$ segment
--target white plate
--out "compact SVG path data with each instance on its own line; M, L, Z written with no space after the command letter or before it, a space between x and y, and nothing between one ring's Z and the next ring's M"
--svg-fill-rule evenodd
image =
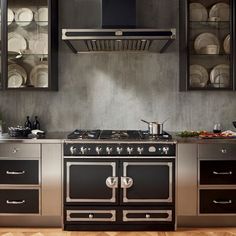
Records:
M8 67L8 87L10 88L14 88L19 87L25 83L26 83L27 78L27 74L24 68L17 64L10 64Z
M42 54L47 55L48 53L48 35L44 33L40 33L36 35L35 36L29 43L29 48L33 54Z
M209 16L210 18L213 17L218 17L220 21L229 21L230 19L230 8L228 4L224 3L218 3L214 5L213 5L209 12Z
M190 86L193 87L206 87L208 80L209 80L209 76L207 71L203 66L199 65L191 65L190 68Z
M190 21L207 21L208 17L208 13L207 10L202 4L198 3L192 3L189 5L190 11Z
M27 43L24 37L19 34L18 34L14 32L8 34L8 51L15 52L19 53L20 52L26 49L27 47Z
M223 44L224 50L226 54L230 54L230 35L231 34L227 35L225 39Z
M15 13L15 19L16 23L20 26L26 26L30 24L31 24L31 23L33 19L33 11L32 13L31 9L27 8L22 8L18 9Z
M44 64L40 64L33 68L30 74L30 79L31 85L33 85L35 87L44 87L42 88L48 87L48 65Z
M220 43L218 39L214 34L210 33L202 33L195 39L194 46L195 51L199 54L203 54L207 53L207 49L206 51L208 45L214 45L218 46L219 49L220 47Z
M212 70L210 74L210 80L214 87L220 88L224 88L229 86L230 78L230 66L226 64L222 64L215 66Z
M43 7L41 8L40 8L35 12L34 17L36 24L38 24L40 26L47 26L48 24L48 8L44 7Z
M8 21L8 25L9 25L13 22L14 18L15 18L14 13L9 7L8 10L8 17L7 15Z

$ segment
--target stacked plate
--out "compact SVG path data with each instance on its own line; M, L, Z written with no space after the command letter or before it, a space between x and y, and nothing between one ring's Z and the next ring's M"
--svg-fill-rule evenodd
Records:
M218 88L225 88L229 87L230 83L230 66L226 64L222 64L215 66L212 70L210 74L210 80L213 87Z
M22 85L26 83L27 79L27 74L24 68L17 64L10 64L8 67L8 88L18 88L22 86Z
M203 66L195 64L190 66L190 86L193 87L206 87L207 83L208 83L209 77L207 70Z
M15 13L15 19L16 23L20 26L26 26L30 25L33 19L33 11L32 13L31 9L27 8L22 8L18 9Z
M17 52L17 53L21 52L27 48L27 43L25 38L19 34L14 32L12 32L8 34L8 51L13 52Z
M29 47L30 51L34 54L40 54L47 55L48 53L48 35L45 33L40 33L36 35L35 35L33 39L29 42Z
M38 24L40 26L47 26L48 24L48 8L44 7L43 7L41 8L40 8L35 12L34 17L36 24Z
M35 87L45 88L48 87L48 65L44 64L40 64L33 68L33 69L30 74L30 83Z
M223 46L224 50L226 54L230 54L230 35L231 34L227 35L224 41Z
M229 21L230 19L230 8L228 4L222 2L214 5L213 5L209 11L209 15L205 6L199 3L191 3L189 7L190 11L190 21Z

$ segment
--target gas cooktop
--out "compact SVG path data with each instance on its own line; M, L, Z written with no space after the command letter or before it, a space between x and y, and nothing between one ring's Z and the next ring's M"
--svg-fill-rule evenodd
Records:
M67 136L68 139L77 140L135 140L141 140L171 140L172 136L164 131L162 135L158 135L154 136L150 135L148 131L134 130L83 130L77 129L71 133Z

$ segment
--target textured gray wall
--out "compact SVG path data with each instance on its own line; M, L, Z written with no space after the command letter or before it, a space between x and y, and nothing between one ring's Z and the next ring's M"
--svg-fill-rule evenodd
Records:
M8 125L15 125L24 122L26 115L38 115L43 127L48 131L69 131L76 128L131 129L146 128L146 125L140 122L141 118L161 121L168 117L172 118L165 125L167 130L197 129L212 129L214 121L220 121L227 128L231 128L231 121L236 119L236 94L232 92L194 92L182 93L178 92L179 69L178 40L174 44L166 54L102 54L74 55L60 40L59 59L59 92L18 92L9 91L0 93L0 106ZM59 12L60 28L81 27L96 27L100 25L99 0L60 0ZM178 27L178 0L138 0L138 25L144 27ZM90 14L86 13L86 9L90 9Z

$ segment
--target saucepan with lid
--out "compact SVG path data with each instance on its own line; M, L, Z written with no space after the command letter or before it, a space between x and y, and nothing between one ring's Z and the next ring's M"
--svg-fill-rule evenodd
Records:
M164 123L170 118L167 119L161 123L155 122L149 122L145 120L141 119L141 121L147 124L148 124L148 126L149 134L154 136L157 135L162 135L163 133L163 127Z

